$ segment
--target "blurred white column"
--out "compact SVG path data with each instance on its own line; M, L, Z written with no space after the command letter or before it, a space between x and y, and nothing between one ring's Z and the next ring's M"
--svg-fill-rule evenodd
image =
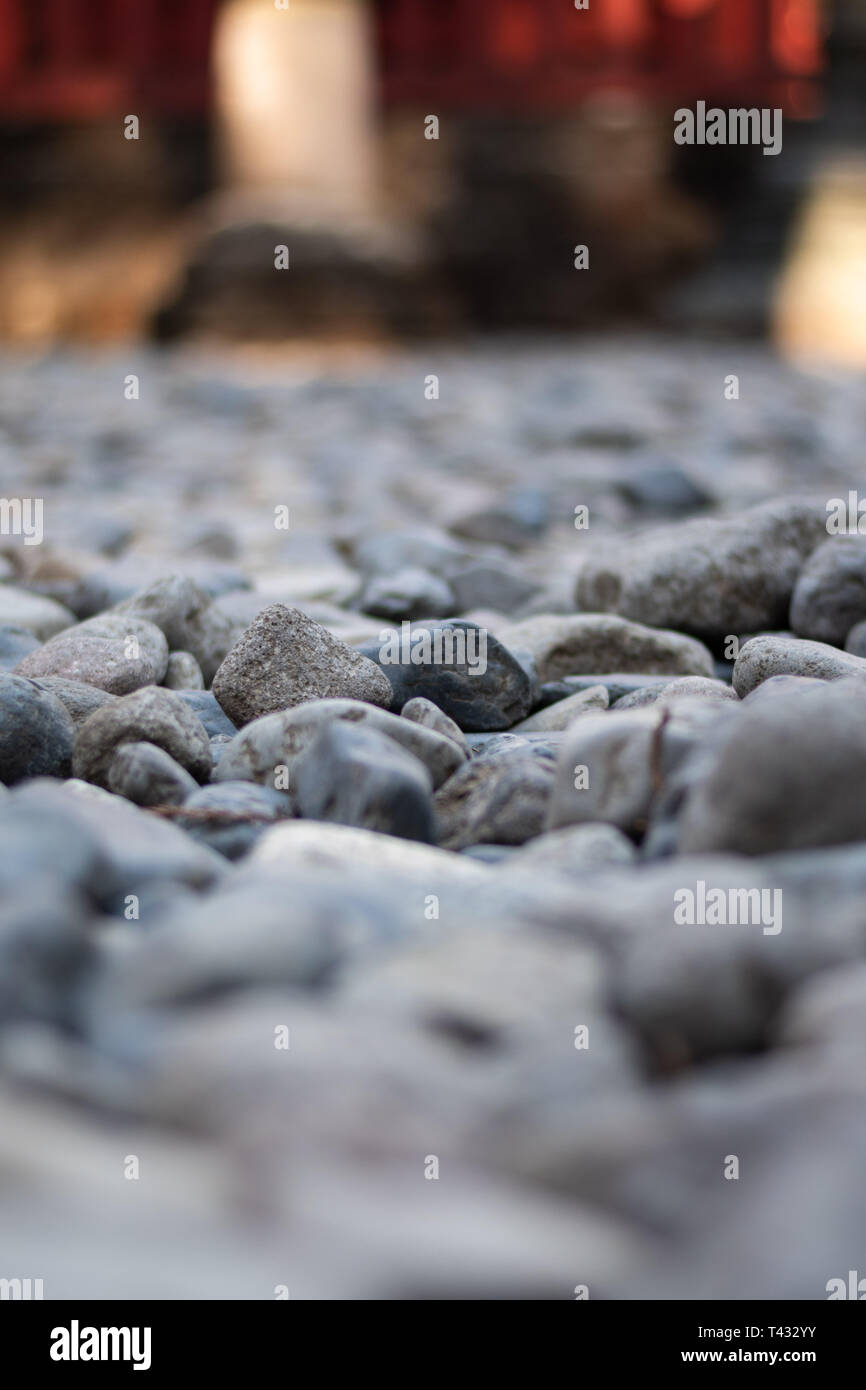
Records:
M218 15L214 52L217 116L224 187L235 192L265 191L296 197L309 212L371 212L375 198L378 132L375 119L376 75L371 13L366 0L288 0L288 8L277 8L281 0L228 0Z
M776 343L783 354L789 358L827 362L861 370L866 368L866 158L850 156L827 161L809 192L794 241L776 290L774 325Z

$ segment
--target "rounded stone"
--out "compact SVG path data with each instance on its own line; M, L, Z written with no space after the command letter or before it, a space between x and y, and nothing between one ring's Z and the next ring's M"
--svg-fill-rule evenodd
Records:
M840 646L845 643L846 636L855 624L866 618L866 536L839 536L827 540L809 556L800 573L793 591L790 610L790 627L798 637Z
M10 785L24 779L41 776L68 777L73 746L74 728L72 720L64 705L48 691L43 691L26 679L0 672L0 781Z
M205 681L201 668L195 657L189 651L174 651L169 654L166 672L162 683L165 688L176 690L205 690Z
M434 838L431 774L421 761L400 745L374 728L335 720L322 726L315 740L297 760L294 781L295 800L301 816L390 834L409 840L431 843Z
M197 790L198 784L190 774L162 748L150 742L121 743L116 749L108 769L107 780L109 790L140 806L180 805Z
M11 670L24 657L39 647L40 643L34 633L23 627L5 624L0 629L0 669Z
M433 702L423 697L414 697L403 706L400 712L402 717L449 738L469 756L469 748L465 735L458 725Z
M191 653L201 669L205 682L211 680L232 645L234 629L231 619L213 603L210 595L189 576L168 575L115 606L114 613L136 615L156 625L164 634L171 651Z
M150 685L96 711L83 725L76 736L73 752L73 773L75 777L108 789L108 777L115 750L120 744L147 742L163 749L199 782L205 782L210 775L212 763L208 736L202 724L177 693Z
M46 676L33 679L32 683L40 689L52 694L65 706L71 717L76 728L80 727L96 710L114 702L119 697L92 685L58 676Z
M735 665L732 680L734 690L742 699L762 683L772 677L780 675L791 675L834 681L850 676L866 677L866 661L827 644L768 634L752 638L741 647Z
M680 814L679 849L683 854L707 851L757 855L807 847L849 843L866 839L866 797L862 794L866 773L866 721L863 716L863 682L839 680L811 689L782 692L772 700L747 701L721 733L709 768L690 790Z
M607 547L603 557L589 559L578 576L576 598L579 609L590 612L611 611L641 623L691 633L713 642L732 634L782 625L803 562L826 536L823 508L805 499L766 503L738 516L698 519L677 526L655 529L626 543Z
M621 711L657 703L665 705L682 698L691 697L712 700L737 701L738 697L735 691L727 683L720 680L695 676L683 677L666 684L653 684L623 696L616 703L614 707L617 711Z
M651 674L714 676L712 655L701 642L680 632L651 627L615 615L603 613L583 613L575 615L542 615L526 619L508 628L504 636L510 648L526 648L534 658L540 683L552 682L568 676L606 672L643 672Z
M53 600L10 585L0 584L0 625L10 626L28 631L41 641L46 641L61 631L74 625L76 616L61 604Z
M168 647L162 631L153 624L134 615L124 616L105 614L72 627L52 638L42 647L24 658L15 669L17 674L34 677L59 676L95 686L113 694L124 695L148 685L159 683L164 677L168 660Z
M276 768L286 768L291 782L294 761L314 740L324 726L336 720L371 728L388 737L419 759L430 771L434 786L439 786L465 762L465 751L450 738L434 730L360 701L342 700L316 701L257 720L243 729L228 746L215 773L214 781L247 780L273 786Z
M392 688L391 709L400 710L416 695L431 700L464 730L505 730L530 711L534 693L533 677L525 667L518 652L508 649L485 628L462 619L385 629L377 641L365 644L361 651L380 666Z
M517 734L535 732L557 732L566 730L576 720L590 713L597 713L608 708L609 696L607 688L603 685L599 684L573 694L546 706L512 727L511 732Z
M390 620L444 617L456 607L454 595L448 583L439 577L418 567L407 567L388 575L375 575L365 584L357 604L363 612Z

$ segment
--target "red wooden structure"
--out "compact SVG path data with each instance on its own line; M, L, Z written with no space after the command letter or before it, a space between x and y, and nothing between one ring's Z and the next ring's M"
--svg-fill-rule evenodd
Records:
M789 113L807 115L809 82L821 68L819 0L589 0L587 9L576 9L572 0L375 0L383 103L420 105L433 112L457 108L513 112L568 109L600 87L617 85L663 100L732 99L784 106ZM48 121L84 119L144 110L167 115L204 113L208 107L211 36L219 0L0 0L0 117Z
M76 120L147 111L168 115L195 114L208 108L210 93L210 50L213 19L220 0L0 0L0 116L39 121Z
M511 111L567 109L603 86L623 87L659 100L741 100L784 106L792 115L808 115L809 83L821 70L820 0L589 0L588 9L579 9L569 0L378 0L384 98L387 102L421 104L433 112L454 107Z

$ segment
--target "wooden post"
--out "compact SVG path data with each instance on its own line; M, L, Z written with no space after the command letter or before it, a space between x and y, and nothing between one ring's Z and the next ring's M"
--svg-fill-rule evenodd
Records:
M375 120L376 78L372 23L365 0L288 0L288 8L278 8L278 0L228 0L218 15L215 42L215 95L224 186L231 191L265 191L297 198L311 213L370 212L375 199L377 130Z

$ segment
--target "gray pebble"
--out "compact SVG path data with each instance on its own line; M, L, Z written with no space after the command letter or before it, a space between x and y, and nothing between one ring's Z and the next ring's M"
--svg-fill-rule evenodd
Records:
M42 776L66 777L69 773L74 735L73 722L63 703L49 692L41 690L31 682L18 676L0 673L0 782L12 784L27 778Z
M830 645L780 636L768 635L753 638L741 647L734 669L733 688L742 699L763 682L776 675L793 675L835 681L850 676L866 676L866 660L842 651Z
M164 677L168 659L168 647L164 635L155 625L134 615L124 616L106 614L69 628L51 639L40 649L23 658L16 668L17 673L28 676L58 676L92 685L113 694L123 695L147 685L159 683Z
M58 633L74 624L76 616L61 604L53 600L7 584L0 584L0 625L26 630L42 641L46 641Z
M454 598L453 612L463 613L476 608L492 608L504 614L511 614L534 598L540 590L539 584L511 568L488 561L480 561L451 573L450 584Z
M540 710L511 727L513 733L560 731L567 729L575 720L589 713L607 709L609 702L608 689L600 684L575 693Z
M790 626L798 637L841 647L852 627L866 617L866 536L839 536L826 540L809 556L800 572L792 594L790 610Z
M48 692L56 697L64 705L71 717L76 729L96 710L112 703L119 697L92 685L58 676L33 677L32 683L40 689Z
M646 672L653 674L714 676L712 655L700 642L679 632L661 630L604 613L585 613L576 615L544 615L527 619L508 628L505 637L509 645L528 648L535 660L539 679L543 683L574 675L581 675L603 671Z
M295 760L318 735L320 729L336 719L371 728L390 738L419 759L430 770L434 787L439 785L465 761L465 753L452 739L429 728L359 701L345 700L316 701L254 721L238 734L223 756L214 780L249 780L274 787L278 770L286 769L290 784Z
M211 769L211 758L207 733L199 720L176 693L154 686L149 686L98 710L88 718L77 732L73 752L73 773L75 777L107 789L109 770L118 744L144 742L155 744L169 754L200 782L208 780Z
M425 697L437 705L464 730L504 730L528 713L533 699L533 679L514 652L505 648L490 632L462 619L444 623L432 623L384 631L378 641L365 644L360 650L380 666L392 689L391 708L399 710L413 697Z
M579 609L591 612L609 611L657 627L692 633L712 642L740 632L781 625L784 620L797 577L805 559L826 538L825 515L820 504L795 499L787 502L771 502L734 517L698 519L636 537L627 544L609 548L603 559L588 559L578 578L576 596ZM694 671L681 674L709 674L713 672Z
M431 775L422 762L394 741L373 728L334 720L322 726L316 737L295 762L293 787L295 803L301 816L361 828L429 843L434 840Z
M124 742L117 747L108 767L107 784L109 790L140 806L180 805L197 790L198 784L192 776L162 748L148 742Z
M738 697L731 686L722 681L703 677L683 677L666 684L655 683L621 697L613 707L620 711L658 703L665 705L684 697L716 700L737 701Z
M645 829L651 801L656 790L655 779L659 771L659 747L660 715L651 709L639 709L616 714L588 716L577 721L568 731L558 759L555 788L551 799L548 828L553 829L566 825L603 822L632 833Z
M41 641L28 629L8 624L4 624L0 629L0 670L11 670L22 658L39 647Z
M859 680L830 682L816 689L781 693L772 700L747 702L722 732L710 770L688 795L681 814L680 849L686 853L708 850L754 855L812 846L840 844L866 838L866 799L862 794L866 773L866 724L863 717L863 700L866 689Z
M210 737L223 736L233 738L237 732L237 728L226 715L213 693L197 690L180 690L176 692L186 705L199 719Z
M200 667L205 683L211 680L232 644L233 624L226 614L213 604L211 596L190 578L178 575L170 575L160 579L115 606L114 613L137 615L156 625L164 633L170 651L191 653Z
M335 698L354 699L389 708L393 700L390 684L375 664L339 640L299 610L276 604L260 613L226 657L213 680L213 692L228 717L240 728L259 717L315 700Z
M395 621L443 617L456 610L455 597L449 584L437 576L418 567L405 567L389 575L378 574L370 578L364 586L358 600L358 607L365 613Z
M511 858L508 865L509 872L559 872L582 879L587 873L614 865L632 863L636 856L636 850L630 839L613 825L602 823L588 823L568 826L546 832L527 842Z
M434 801L440 844L453 850L479 843L521 844L539 834L544 827L553 783L553 763L524 755L499 758L475 759L454 774L436 794Z
M183 827L190 836L231 860L238 860L247 854L269 826L293 814L290 799L286 793L247 782L225 782L197 789L184 803L184 814L178 817L175 823Z
M449 738L469 757L469 748L465 734L455 722L430 700L423 697L414 697L403 706L400 712L402 717Z
M162 684L166 688L174 690L204 690L205 680L201 669L195 657L189 651L173 651L169 655L166 671Z

